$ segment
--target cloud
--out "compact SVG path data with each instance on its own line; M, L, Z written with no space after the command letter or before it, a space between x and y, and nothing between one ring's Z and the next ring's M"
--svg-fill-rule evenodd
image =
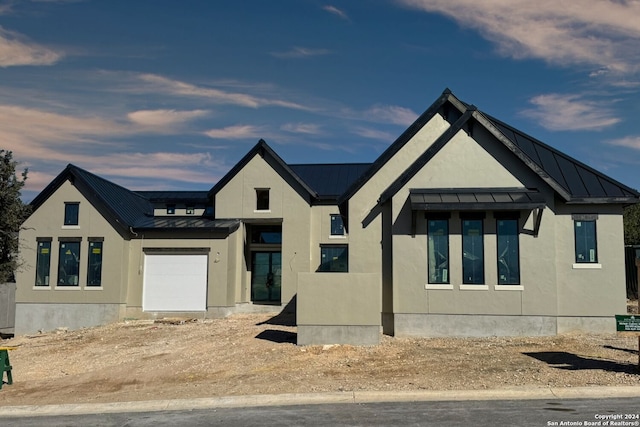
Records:
M626 137L610 140L605 141L605 143L612 145L626 147L638 150L640 150L640 136L628 136Z
M319 125L315 124L301 123L288 123L281 126L281 129L287 132L296 133L306 134L311 135L318 135L322 134L322 130L321 130Z
M333 53L327 49L316 49L300 47L294 47L288 51L282 52L272 52L271 55L278 58L304 58L318 56L327 55Z
M605 71L617 74L634 73L640 71L640 1L630 1L592 0L587 3L576 1L539 0L534 2L523 0L397 0L407 6L448 16L463 26L476 29L485 37L496 44L500 53L513 58L540 58L550 63L564 65L587 64L598 68L601 73Z
M131 112L127 115L128 119L132 122L142 126L157 129L165 130L177 127L191 121L208 115L210 111L204 110L180 111L164 109L157 110L142 110Z
M582 99L580 95L570 94L544 94L532 98L530 102L535 108L525 110L521 112L521 115L537 121L540 125L549 130L560 131L599 130L616 124L620 122L619 118L613 116L613 112L609 108L602 106L598 103Z
M390 143L396 139L397 135L393 135L390 133L374 129L366 128L362 127L358 127L351 130L351 133L358 135L365 138L383 141Z
M296 103L282 100L262 98L243 93L235 92L231 92L209 87L203 87L153 74L135 74L135 79L141 81L147 85L146 87L137 87L132 90L137 91L150 92L156 94L160 91L175 96L180 96L196 98L203 98L215 103L235 105L252 108L256 108L268 106L275 106L299 110L310 110L310 108L304 106Z
M255 138L259 138L263 132L262 128L250 125L236 125L218 129L212 129L203 133L207 136L214 139L236 139Z
M370 121L379 121L402 125L409 125L413 123L419 115L410 109L398 106L388 105L375 105L363 113Z
M59 61L64 56L60 53L34 43L33 44L17 33L6 30L0 27L0 67L20 66L31 65L51 65Z
M342 19L346 20L350 20L347 14L343 11L334 6L330 5L324 5L322 9L332 14L337 16Z

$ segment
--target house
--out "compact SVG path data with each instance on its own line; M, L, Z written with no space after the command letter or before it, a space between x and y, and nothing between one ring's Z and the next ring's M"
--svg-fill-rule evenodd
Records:
M33 211L21 231L22 255L28 265L17 277L16 334L64 326L76 328L126 319L176 315L218 317L245 310L279 310L295 305L299 345L335 343L376 344L382 332L398 336L551 335L573 330L615 331L614 313L625 313L625 278L622 207L639 201L639 193L477 109L446 90L373 164L288 164L262 139L208 192L136 192L124 188L71 164L32 201Z

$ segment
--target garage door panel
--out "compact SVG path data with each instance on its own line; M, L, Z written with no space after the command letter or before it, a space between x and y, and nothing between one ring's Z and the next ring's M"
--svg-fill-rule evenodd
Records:
M145 259L143 293L143 311L206 311L208 255L152 255L146 254Z

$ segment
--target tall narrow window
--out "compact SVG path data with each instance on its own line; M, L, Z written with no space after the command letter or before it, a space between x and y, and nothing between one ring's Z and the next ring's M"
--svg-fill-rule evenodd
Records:
M36 286L50 286L50 271L51 249L51 238L44 239L38 239L37 244L36 276L35 283Z
M318 271L323 272L348 272L348 245L321 245L321 263Z
M103 255L103 241L99 238L90 238L89 241L88 262L87 281L87 286L101 286L102 261Z
M330 235L333 236L344 236L345 234L344 226L342 216L338 214L331 214L330 218L331 220L331 226Z
M256 189L256 210L263 210L265 211L270 209L269 196L269 189Z
M520 285L519 262L519 248L518 225L518 219L497 219L497 240L498 284L503 285Z
M428 244L428 283L433 284L445 284L449 283L449 240L448 219L429 219L427 224Z
M483 219L462 219L463 273L463 284L484 284L484 259L483 236Z
M595 215L574 215L575 249L575 263L598 263L596 232L596 219Z
M80 239L76 240L70 241L60 241L58 271L58 286L77 286L79 281L80 249Z
M79 203L76 202L72 203L65 203L65 209L64 224L65 226L78 225L79 223Z

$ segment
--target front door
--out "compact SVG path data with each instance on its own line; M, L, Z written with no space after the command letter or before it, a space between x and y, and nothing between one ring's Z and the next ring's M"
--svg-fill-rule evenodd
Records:
M253 302L280 304L281 300L281 252L277 251L267 251L263 252L252 252L251 298Z

